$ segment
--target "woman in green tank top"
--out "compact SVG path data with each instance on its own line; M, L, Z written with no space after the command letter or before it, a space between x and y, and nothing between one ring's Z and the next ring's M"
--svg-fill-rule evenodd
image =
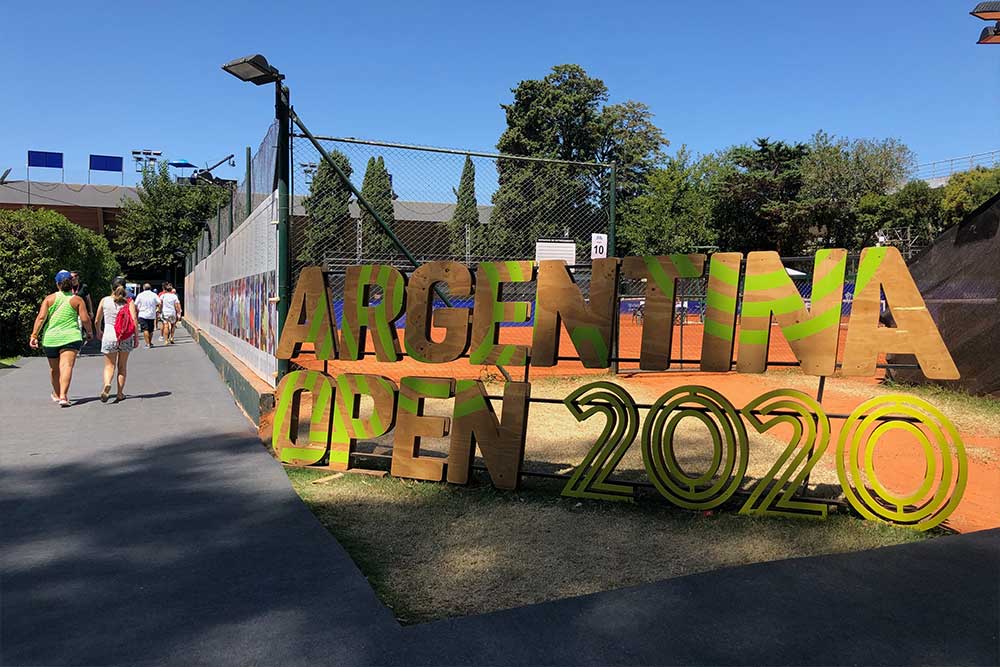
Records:
M37 349L40 343L49 362L52 390L51 399L62 407L69 407L68 392L77 355L83 344L80 325L86 330L88 340L93 337L93 328L84 300L72 293L73 281L70 271L61 270L56 274L55 279L58 290L44 299L41 304L34 325L29 343L30 347ZM44 330L39 341L39 332Z

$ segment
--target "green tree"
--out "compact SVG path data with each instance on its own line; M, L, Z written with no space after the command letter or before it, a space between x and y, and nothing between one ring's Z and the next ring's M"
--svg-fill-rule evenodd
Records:
M299 249L296 255L300 261L318 265L326 264L328 257L345 256L353 257L355 250L353 243L355 232L349 211L351 191L327 160L322 160L311 180L309 194L303 199L303 206L309 218L303 230L301 239L296 239ZM333 150L329 153L331 158L349 179L353 171L350 162L343 153Z
M713 202L712 215L720 249L730 251L775 250L785 255L801 254L805 249L809 238L810 212L798 199L802 185L802 164L809 152L809 147L802 143L790 144L759 137L752 146L732 147L718 158L718 176L712 179L710 190Z
M871 245L875 242L880 231L889 229L910 228L913 234L929 240L937 236L944 227L941 204L945 193L943 188L931 188L925 181L911 181L902 188L890 194L869 193L862 197L857 207L857 234L854 249Z
M645 191L649 175L665 161L664 148L670 144L660 129L652 121L653 115L648 106L640 102L629 100L624 103L604 106L600 118L600 142L594 158L597 162L616 163L616 192L618 203L625 204ZM601 204L607 206L607 171L602 170L595 172L600 175L599 189Z
M228 189L209 184L195 185L177 183L170 175L168 165L164 163L157 168L144 170L137 194L138 200L123 198L121 211L113 230L113 248L120 260L127 268L144 270L161 269L166 273L184 263L183 255L194 250L202 233L204 221L216 219L219 208L227 204L231 195ZM183 253L179 258L178 251Z
M475 191L475 166L470 156L466 156L458 188L456 192L456 206L453 216L448 222L450 249L450 254L456 257L464 257L466 253L466 235L469 235L469 249L472 253L472 246L482 242L477 201Z
M378 158L370 158L366 168L361 194L377 213L382 220L392 230L394 226L393 198L391 182L383 159L380 155ZM396 250L395 245L372 214L362 207L361 211L363 247L364 258L386 260L391 259Z
M818 131L809 145L809 152L802 162L802 187L800 195L801 204L811 220L814 236L813 243L830 247L844 247L854 251L873 241L875 230L869 229L872 219L868 216L863 222L859 217L859 206L865 197L870 207L872 196L884 196L903 183L914 162L913 152L899 141L891 138L882 140L864 139L849 140Z
M715 244L715 233L712 223L712 201L709 192L707 166L704 161L693 162L686 148L682 147L675 156L668 158L665 165L649 174L647 191L633 198L622 209L621 241L625 254L652 255L695 251L695 247Z
M52 278L60 269L79 270L82 278L91 288L95 307L100 297L110 292L110 282L121 270L105 238L70 222L64 216L51 210L22 208L18 210L0 210L0 266L5 267L0 273L0 357L28 353L28 337L41 300L56 289Z
M661 131L652 123L652 114L645 105L632 101L617 105L606 105L608 90L603 81L589 76L579 64L556 65L542 80L523 80L513 90L513 103L501 105L506 115L507 127L496 146L504 154L584 162L613 161L618 164L618 192L621 205L642 192L649 173L663 159L662 148L666 143ZM501 159L497 162L499 186L493 198L494 209L487 233L494 253L512 256L530 256L537 237L569 237L588 245L592 232L605 230L607 226L608 170L582 166Z
M958 173L952 176L944 187L944 193L941 204L944 226L949 226L960 222L983 203L1000 192L1000 167L991 168L978 167L969 171Z

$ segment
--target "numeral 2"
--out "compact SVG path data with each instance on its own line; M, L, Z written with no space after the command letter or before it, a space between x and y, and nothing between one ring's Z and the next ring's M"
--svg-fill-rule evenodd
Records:
M787 447L758 483L740 510L740 514L775 515L826 519L828 509L825 504L793 499L795 493L811 470L821 458L830 443L830 420L817 401L803 392L793 389L780 389L768 392L754 399L741 410L744 417L760 434L782 423L792 425L793 433Z
M583 421L597 414L605 415L606 421L604 429L582 462L575 470L562 492L563 496L612 500L632 500L633 490L630 485L606 482L607 477L616 468L638 432L639 418L635 402L627 391L618 385L603 380L579 387L565 398L564 402L577 421Z

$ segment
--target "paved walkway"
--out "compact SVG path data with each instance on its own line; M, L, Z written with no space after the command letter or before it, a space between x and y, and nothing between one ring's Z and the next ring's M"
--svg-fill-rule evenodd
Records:
M999 664L1000 530L857 554L794 560L737 568L482 616L400 628L347 555L295 496L280 466L265 452L199 347L183 334L175 346L134 353L128 389L131 398L120 405L99 403L101 357L81 358L71 394L77 406L62 410L49 402L45 360L33 358L0 373L0 661L4 664L232 664L795 664L848 663Z

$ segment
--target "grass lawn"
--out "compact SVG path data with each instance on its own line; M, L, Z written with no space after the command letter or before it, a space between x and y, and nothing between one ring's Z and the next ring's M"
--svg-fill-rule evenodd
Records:
M497 610L665 579L724 567L794 557L853 551L925 539L927 534L860 520L845 513L834 513L825 521L749 518L727 511L703 514L676 509L652 498L633 504L563 498L558 494L564 481L527 478L520 493L497 491L481 476L468 487L348 474L316 485L310 482L330 475L330 470L285 468L294 488L323 524L348 551L380 597L404 624Z
M0 368L4 368L14 366L20 358L18 355L13 357L0 357Z

